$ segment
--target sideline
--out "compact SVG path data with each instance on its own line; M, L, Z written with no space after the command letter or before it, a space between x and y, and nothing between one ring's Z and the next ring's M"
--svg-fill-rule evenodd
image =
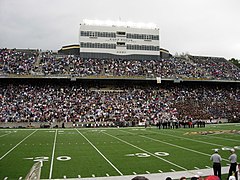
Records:
M171 177L173 179L179 179L184 176L184 177L189 178L193 177L195 175L200 175L204 177L209 175L213 175L213 171L212 168L208 168L206 169L202 169L186 171L182 171L170 172L162 173L144 174L131 175L119 176L102 177L86 178L82 178L80 179L87 180L130 180L135 177L138 176L144 176L150 180L163 180L167 178L167 177ZM227 167L222 167L222 174L228 174L229 166L225 166ZM79 178L68 178L66 179L53 179L56 180L79 180ZM46 180L48 179L44 179L42 180Z

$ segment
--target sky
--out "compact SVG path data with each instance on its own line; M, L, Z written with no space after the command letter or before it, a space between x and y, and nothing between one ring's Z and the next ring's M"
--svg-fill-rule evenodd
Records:
M77 44L79 37L79 25L84 19L122 21L130 21L138 23L155 23L160 30L160 47L169 50L172 55L186 53L193 55L210 56L223 57L227 59L233 58L240 59L240 0L117 0L23 0L0 0L0 48L35 48L45 50L58 50L64 45Z

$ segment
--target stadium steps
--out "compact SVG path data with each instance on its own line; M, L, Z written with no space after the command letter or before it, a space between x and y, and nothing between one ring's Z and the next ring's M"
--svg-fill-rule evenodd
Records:
M130 180L135 177L138 176L143 176L149 179L150 180L163 180L167 178L167 177L171 177L173 179L179 179L182 177L190 178L196 175L199 175L203 177L210 175L213 175L213 170L212 168L208 168L206 169L201 169L195 170L183 171L169 172L163 173L145 174L132 175L122 176L118 176L102 177L84 178L73 178L57 179L54 180L58 180L67 180L65 179L72 180L81 180L79 179L88 180ZM225 166L227 167L222 167L222 174L228 174L229 166Z
M34 65L36 67L38 67L40 64L41 60L42 52L39 52L39 54L36 59L36 61Z
M42 57L41 59L42 55L42 53L41 50L36 58L36 60L34 64L33 65L34 72L33 70L32 74L36 75L34 74L41 72L41 69L40 64Z

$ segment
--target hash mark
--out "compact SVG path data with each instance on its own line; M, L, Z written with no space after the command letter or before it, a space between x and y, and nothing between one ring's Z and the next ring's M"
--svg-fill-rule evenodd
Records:
M150 174L150 172L148 171L145 172L148 174Z
M106 174L107 177L109 177L109 174Z
M138 173L134 172L132 173L135 175Z
M193 167L197 170L199 170L199 168L197 167Z
M95 177L94 173L93 175L92 173L92 177Z
M163 171L159 170L158 170L161 174Z

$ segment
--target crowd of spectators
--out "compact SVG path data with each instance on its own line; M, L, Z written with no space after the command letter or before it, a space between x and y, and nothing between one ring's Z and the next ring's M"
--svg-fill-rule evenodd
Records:
M80 85L52 85L14 84L2 84L0 87L0 122L7 122L28 121L35 122L116 122L143 121L156 124L160 120L173 121L209 119L227 118L228 119L234 118L239 120L240 116L240 92L239 88L223 87L212 87L204 86L192 87L179 85L148 87L135 86L120 88L110 87L106 90L95 87L88 87Z
M23 75L30 74L34 67L34 64L38 55L38 52L36 51L25 51L27 52L18 51L15 49L8 49L4 48L6 49L0 49L0 74L12 74Z
M223 58L210 57L194 56L189 56L189 60L190 59L195 63L196 63L199 68L204 69L208 72L207 73L216 79L226 79L230 80L234 79L236 80L240 80L240 72L239 68L231 63L226 63L226 60Z
M153 78L157 77L175 79L181 78L185 79L220 80L240 80L240 72L239 68L223 58L192 56L189 55L180 57L171 57L167 59L151 60L135 60L113 59L84 59L77 56L70 56L54 54L50 52L41 52L39 56L39 61L36 62L37 52L27 53L14 50L4 49L0 49L0 73L24 75L26 74L39 75L44 75L46 76L51 75L55 76L59 75L76 76L82 77L91 76L106 76L127 78L130 77L149 77Z

